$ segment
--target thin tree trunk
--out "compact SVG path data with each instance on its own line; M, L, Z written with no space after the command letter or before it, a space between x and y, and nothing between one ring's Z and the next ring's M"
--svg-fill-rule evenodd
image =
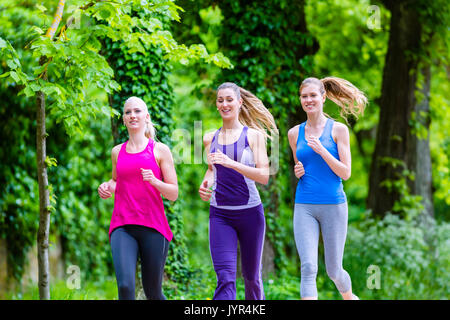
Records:
M46 105L45 98L45 94L40 90L36 95L36 117L37 121L36 130L36 146L37 168L39 191L39 225L37 239L38 263L38 278L39 296L41 300L50 300L50 285L49 250L50 213L50 205L47 169L45 161L46 157L46 116L45 109ZM51 27L47 31L46 36L52 39L61 21L65 3L65 0L59 0ZM47 62L47 58L42 56L39 61L41 66ZM42 79L47 80L47 71L45 70L42 75Z
M38 260L38 275L39 296L41 300L50 300L49 273L49 252L48 254L49 242L50 212L49 209L50 204L49 197L47 169L45 161L46 157L46 137L45 114L45 96L43 92L39 91L37 94L37 111L36 115L37 119L37 133L36 137L37 155L37 164L39 191L39 226L37 238Z

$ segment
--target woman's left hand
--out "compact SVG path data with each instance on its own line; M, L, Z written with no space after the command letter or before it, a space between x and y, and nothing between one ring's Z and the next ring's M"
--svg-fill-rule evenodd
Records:
M322 154L325 149L318 138L314 136L309 136L311 137L307 138L307 145L313 149L314 151L320 155Z
M208 157L209 163L214 164L219 164L225 167L226 167L230 168L232 165L234 161L225 154L219 150L216 151L216 152L208 154Z
M154 175L152 170L150 169L146 170L146 169L141 168L141 173L144 181L148 181L150 184L154 185L158 180Z

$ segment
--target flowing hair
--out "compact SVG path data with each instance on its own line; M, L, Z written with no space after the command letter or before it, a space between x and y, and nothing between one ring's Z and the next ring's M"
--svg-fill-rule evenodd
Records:
M302 88L311 84L317 85L321 94L326 94L326 96L340 107L340 114L347 122L347 116L351 114L357 119L360 114L363 115L366 106L368 102L367 98L364 93L347 80L336 77L326 77L320 80L313 77L304 79L300 86L299 91L301 95Z
M146 123L146 128L144 133L146 137L146 138L155 140L156 134L156 130L152 122L150 116L150 120ZM130 102L134 102L139 104L143 107L144 107L146 112L149 114L147 105L146 104L142 99L134 96L130 97L125 101L124 106L128 103Z
M273 134L278 134L278 130L273 117L269 110L264 105L262 101L249 91L231 82L224 82L217 88L217 92L223 89L232 89L235 93L238 100L242 98L243 103L238 117L239 121L244 125L257 130L264 134L265 138L273 139L272 133ZM270 135L266 132L268 131L271 133Z

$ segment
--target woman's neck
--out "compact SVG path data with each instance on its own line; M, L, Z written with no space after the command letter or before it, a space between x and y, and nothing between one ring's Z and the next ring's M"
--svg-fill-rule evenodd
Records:
M226 120L228 121L223 120L223 123L222 128L225 130L241 129L243 126L239 121L238 119L234 119L232 120Z
M129 139L128 144L133 148L139 149L148 144L148 140L149 140L144 134L143 132L139 132L133 133L134 132L129 132Z
M307 125L310 127L319 127L324 124L327 120L327 119L323 113L321 111L320 113L314 114L308 114L307 117Z

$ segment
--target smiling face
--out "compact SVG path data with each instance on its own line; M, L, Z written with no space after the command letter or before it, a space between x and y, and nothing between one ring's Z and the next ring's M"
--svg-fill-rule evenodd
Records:
M300 99L303 110L307 113L323 112L323 105L326 99L326 95L320 92L320 88L316 85L313 84L309 84L302 87L300 93Z
M123 115L123 120L125 125L128 129L132 129L134 130L139 129L143 129L145 130L147 122L151 119L150 118L147 108L145 104L141 99L135 98L131 98L126 101L124 106Z
M238 99L235 92L232 88L225 88L221 89L217 92L216 105L218 110L220 114L223 119L231 119L239 117L239 111L242 104L242 99Z

